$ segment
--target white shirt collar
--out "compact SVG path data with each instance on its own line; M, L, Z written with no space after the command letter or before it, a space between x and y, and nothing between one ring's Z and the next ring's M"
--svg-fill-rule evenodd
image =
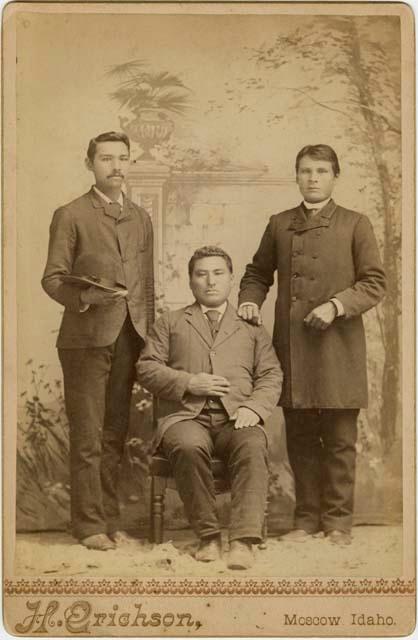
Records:
M94 185L93 184L93 189L96 193L98 195L108 204L114 204L115 201L113 201L110 199L103 193ZM116 202L120 204L122 208L123 206L123 195L121 191L119 198Z
M206 311L211 310L215 310L219 312L220 314L219 321L220 321L224 314L226 310L228 302L226 300L223 304L218 307L208 307L202 304L200 304L201 309L203 314L205 315Z
M305 208L309 210L314 209L320 210L321 209L327 205L331 199L331 197L329 197L329 198L321 202L313 203L306 202L304 199L303 203L305 207Z

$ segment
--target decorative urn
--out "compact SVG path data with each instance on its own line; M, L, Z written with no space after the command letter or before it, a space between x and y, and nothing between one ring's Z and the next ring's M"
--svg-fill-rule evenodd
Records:
M139 111L136 118L130 121L128 117L119 117L120 125L122 129L128 136L132 140L138 143L144 152L136 160L155 160L150 151L154 146L168 140L174 129L174 122L168 118L166 114L162 111L157 109L144 109Z

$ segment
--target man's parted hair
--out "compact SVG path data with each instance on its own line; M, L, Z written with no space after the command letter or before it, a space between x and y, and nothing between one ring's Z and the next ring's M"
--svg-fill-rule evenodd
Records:
M231 273L233 273L233 267L231 258L222 248L215 246L205 246L196 250L190 259L188 265L188 269L189 277L191 277L193 273L195 264L200 259L208 257L220 257L224 259L228 268Z
M300 162L303 157L307 156L316 160L320 160L329 161L332 165L335 177L340 174L340 168L338 159L337 155L334 150L330 146L323 144L318 144L316 145L308 145L302 148L297 155L296 160L296 172L298 172Z
M128 136L125 134L120 132L110 131L98 135L90 140L87 151L87 156L91 163L94 159L98 143L105 142L121 142L125 144L130 152L130 142Z

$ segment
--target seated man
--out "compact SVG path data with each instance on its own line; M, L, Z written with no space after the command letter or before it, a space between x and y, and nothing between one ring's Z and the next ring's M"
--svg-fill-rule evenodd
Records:
M210 463L212 455L224 459L229 469L231 484L231 511L228 568L247 569L253 564L252 544L260 542L268 489L267 438L262 425L277 403L280 391L281 371L268 334L263 327L250 325L238 317L235 309L227 301L233 282L231 258L219 247L203 247L195 252L189 263L190 286L196 303L178 310L165 313L156 322L147 339L146 346L137 365L139 382L159 399L159 421L154 448L160 447L170 462L179 492L188 518L201 542L195 558L206 563L221 557L221 535L216 510L214 483Z

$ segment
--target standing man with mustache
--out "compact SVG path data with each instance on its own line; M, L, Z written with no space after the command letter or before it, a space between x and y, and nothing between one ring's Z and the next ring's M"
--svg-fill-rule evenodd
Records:
M288 541L302 542L321 530L330 542L340 545L350 544L353 511L358 410L367 406L366 348L362 314L380 301L385 293L385 277L372 227L367 216L337 205L331 197L340 172L337 154L326 144L305 146L296 156L296 181L304 200L300 205L271 217L258 249L241 282L238 314L247 321L261 325L260 308L277 272L277 293L273 342L284 373L284 382L279 403L284 412L289 460L295 477L296 501L294 530L283 537Z
M108 550L131 539L121 530L117 488L118 472L128 429L130 401L135 374L135 363L144 344L144 337L153 320L154 309L153 254L153 235L151 222L147 213L128 199L122 192L121 188L130 165L130 141L123 133L108 132L91 139L87 150L86 167L94 174L95 183L89 192L58 209L54 214L50 229L49 250L42 285L47 294L65 308L57 342L58 352L63 371L66 409L70 432L71 514L73 535L86 547L99 550ZM97 282L104 281L121 290L114 292L95 286L80 287L77 283L67 281L69 276L76 274L83 277L88 276Z

